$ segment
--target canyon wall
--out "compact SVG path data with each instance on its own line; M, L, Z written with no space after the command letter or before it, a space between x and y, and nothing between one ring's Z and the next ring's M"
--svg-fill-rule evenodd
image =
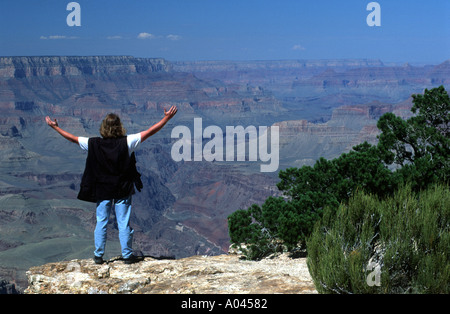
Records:
M162 130L137 150L138 169L143 175L144 191L134 194L132 223L135 230L134 247L148 255L182 258L197 255L220 255L228 250L227 216L236 210L263 203L267 197L281 195L276 188L277 173L260 173L259 162L175 162L171 156L171 148L176 139L170 138L174 126L183 125L192 130L194 118L202 118L204 126L280 126L280 169L312 163L319 157L333 158L363 141L376 142L376 121L384 112L392 112L405 117L410 114L411 94L440 85L449 86L450 62L430 66L387 65L378 60L306 60L233 62L226 61L171 62L161 59L146 59L123 56L49 57L0 57L0 276L23 290L28 283L24 271L34 266L63 260L88 258L92 256L96 205L76 200L86 155L79 147L66 141L46 125L44 119L47 114L57 119L61 127L77 136L98 136L99 124L107 112L119 113L129 134L140 132L162 119L164 108L177 104L179 110L177 116ZM107 254L116 255L120 252L117 227L112 216L108 235Z

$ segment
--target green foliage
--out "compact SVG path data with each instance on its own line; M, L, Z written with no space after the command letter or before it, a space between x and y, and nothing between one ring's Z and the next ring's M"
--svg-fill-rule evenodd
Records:
M303 201L298 200L291 202L287 202L282 198L269 197L262 206L254 205L247 210L239 210L230 215L228 219L229 229L231 237L231 242L240 247L248 259L256 260L275 252L292 249L302 245L301 240L304 246L305 236L311 233L316 222L319 218L319 214L309 210L312 200L303 199ZM245 244L245 246L240 246L240 244Z
M377 148L367 143L356 146L350 152L330 161L323 158L319 159L313 167L307 166L300 168L290 168L279 173L280 181L277 186L284 194L286 198L279 198L269 197L261 207L254 205L247 210L240 210L230 215L228 223L231 242L238 246L242 243L249 245L251 250L243 250L248 259L258 259L275 252L297 248L304 249L307 237L311 234L315 223L319 220L323 213L324 208L337 209L340 202L347 200L357 188L381 194L388 194L395 185L395 177L390 170L383 165L378 154Z
M278 189L283 192L284 197L277 198L269 197L262 206L254 205L246 210L239 210L228 217L229 232L232 243L236 246L245 245L244 254L251 259L258 259L281 250L291 250L295 248L305 248L307 239L311 234L314 224L324 216L323 221L334 221L335 213L340 204L345 205L359 190L383 198L392 196L399 186L409 182L414 192L422 190L433 184L440 183L448 184L450 175L449 152L449 119L450 99L443 86L430 90L425 90L424 95L413 95L413 117L405 120L390 113L383 115L379 120L377 125L381 132L377 146L365 142L354 147L351 151L331 160L321 158L312 166L304 166L300 168L290 168L279 172L280 181L277 185ZM355 262L362 256L354 255ZM392 169L393 164L397 164L397 170ZM344 253L335 251L336 256Z
M398 172L406 181L413 182L416 190L423 188L430 184L438 182L447 182L450 175L450 123L450 98L444 87L440 86L431 90L425 90L424 95L413 95L413 106L411 110L415 115L407 120L403 120L391 113L387 113L380 118L377 125L381 132L378 145L383 161L388 165L394 163L402 167Z
M376 196L362 192L356 193L347 204L341 204L333 218L325 213L321 224L317 224L308 242L308 266L317 290L322 293L450 293L450 238L449 234L450 212L450 192L447 186L440 185L415 194L409 186L403 186L391 197L380 199ZM370 280L376 264L379 268L379 281L376 285Z

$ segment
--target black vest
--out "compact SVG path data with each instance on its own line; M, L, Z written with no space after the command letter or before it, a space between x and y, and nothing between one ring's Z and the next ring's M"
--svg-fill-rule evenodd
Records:
M95 137L97 138L90 138L88 144L88 154L84 173L81 181L80 190L77 198L84 201L95 202L106 200L125 198L135 193L134 186L141 192L142 186L141 176L136 169L136 161L134 151L130 156L128 152L127 137L103 139L105 138Z

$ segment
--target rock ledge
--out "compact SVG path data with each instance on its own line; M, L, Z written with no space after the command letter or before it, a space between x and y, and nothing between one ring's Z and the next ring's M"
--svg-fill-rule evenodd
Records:
M123 293L146 294L172 294L176 293L193 294L264 294L279 293L284 294L317 293L308 271L305 258L292 259L285 255L256 262L240 260L238 255L229 254L216 256L196 256L175 260L160 260L147 257L139 263L128 265L119 260L113 260L102 265L97 265L91 260L76 260L53 263L31 268L27 273L29 285L24 293L31 294L118 294Z

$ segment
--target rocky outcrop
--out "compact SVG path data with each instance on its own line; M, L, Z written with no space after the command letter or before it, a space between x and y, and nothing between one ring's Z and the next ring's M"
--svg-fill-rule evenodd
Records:
M147 294L263 294L281 293L288 294L304 294L317 293L308 271L305 258L292 259L286 255L260 261L249 261L241 260L238 255L231 255L215 256L195 256L177 260L159 260L148 257L136 264L126 265L120 260L112 260L102 265L97 265L91 260L75 260L48 264L31 268L27 273L29 285L24 293L31 294Z

